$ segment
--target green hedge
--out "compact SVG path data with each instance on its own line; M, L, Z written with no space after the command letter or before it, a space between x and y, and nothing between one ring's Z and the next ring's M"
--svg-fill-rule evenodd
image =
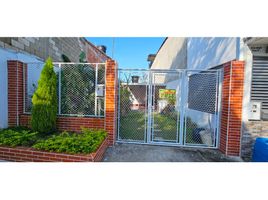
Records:
M44 134L36 132L31 131L31 130L19 127L20 128L13 128L5 129L0 131L0 146L8 146L13 147L20 146L31 147L38 150L43 150L51 152L65 153L74 154L87 154L93 152L95 152L104 140L108 134L103 130L93 130L85 128L82 128L82 133L67 133L69 132L56 133L49 136L44 137Z

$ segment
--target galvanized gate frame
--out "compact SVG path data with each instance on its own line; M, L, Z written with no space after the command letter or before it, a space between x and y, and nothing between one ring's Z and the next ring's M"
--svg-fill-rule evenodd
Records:
M146 83L146 88L147 104L144 111L147 115L147 118L145 115L144 141L132 141L121 139L120 138L120 84L118 84L118 107L117 124L117 143L126 143L145 144L154 145L177 146L182 146L204 148L218 148L220 132L219 128L220 126L221 107L222 75L222 69L204 70L173 69L172 70L154 69L132 69L134 68L124 69L122 68L117 70L118 78L120 82L120 73L124 72L143 72L148 74L148 79ZM187 110L188 106L187 102L188 92L188 85L189 79L188 72L199 74L197 73L215 73L217 78L216 81L216 86L215 119L214 126L215 128L214 133L214 137L213 146L209 146L193 144L187 144L186 139L186 128ZM154 142L153 139L154 129L153 124L154 126L153 107L152 102L154 97L153 88L153 75L157 73L170 73L177 74L181 76L179 85L187 90L181 90L179 96L181 99L178 112L179 112L179 117L177 120L177 129L179 121L180 123L179 129L176 134L177 139L175 143L167 142ZM176 96L176 101L178 101L178 96Z

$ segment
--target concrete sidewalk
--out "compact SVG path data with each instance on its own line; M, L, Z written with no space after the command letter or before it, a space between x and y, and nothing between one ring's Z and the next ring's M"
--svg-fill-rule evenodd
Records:
M230 157L228 157L222 154L217 150L212 149L208 149L179 147L174 147L160 146L150 145L128 144L117 144L114 146L108 148L104 156L103 161L106 162L237 162L242 161L242 159Z

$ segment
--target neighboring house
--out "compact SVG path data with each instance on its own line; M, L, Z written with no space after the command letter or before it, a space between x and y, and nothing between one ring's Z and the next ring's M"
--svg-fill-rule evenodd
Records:
M161 46L158 51L156 56L153 61L150 67L152 69L185 69L187 66L187 39L182 37L175 38L169 37L171 38L166 38Z
M28 78L29 83L35 82L37 81L44 62L49 55L53 60L55 62L62 62L63 60L62 56L68 57L71 62L79 62L80 56L83 51L85 56L84 60L85 62L94 63L103 63L110 58L105 54L106 47L102 46L97 47L92 44L82 37L50 37L52 38L44 37L5 37L0 39L0 81L1 79L0 90L1 94L0 99L0 128L4 128L8 126L8 103L7 98L8 92L7 90L8 86L7 79L8 76L7 71L7 60L18 60L28 65L28 74L32 74Z
M246 160L250 159L254 142L256 137L268 136L268 43L268 38L247 38L225 37L195 37L193 38L167 38L157 54L152 64L151 69L179 69L196 70L202 72L215 69L222 69L223 79L221 83L222 91L222 97L220 134L220 142L219 149L227 154L231 155L240 156ZM199 79L200 85L203 80Z

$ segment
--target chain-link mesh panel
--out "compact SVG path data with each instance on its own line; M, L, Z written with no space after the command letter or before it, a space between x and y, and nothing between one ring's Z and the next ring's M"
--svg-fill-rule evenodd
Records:
M153 97L152 106L153 110L152 115L153 120L152 121L152 140L155 142L179 142L179 132L180 126L179 122L178 97L179 93L178 92L179 90L181 74L177 72L173 73L153 73L152 80L152 87Z
M187 93L187 107L185 110L185 122L184 126L185 134L185 145L198 145L211 147L215 147L216 143L216 139L218 123L218 97L219 79L219 75L218 71L204 72L196 72L187 71L188 82Z
M55 64L54 68L57 78L57 86L58 108L59 114L64 115L81 116L79 115L92 116L104 116L105 112L104 105L105 107L105 64L80 64L61 63L59 64ZM32 101L31 101L33 94L37 87L39 78L44 65L44 63L27 63L24 68L24 86L25 90L24 95L24 113L30 113L32 106Z
M119 124L118 135L118 139L121 140L134 141L145 142L146 138L147 120L147 104L148 82L148 72L138 71L127 71L121 70L123 71L119 71L119 92L118 101L119 99L118 114L119 118L118 120Z
M59 114L66 115L75 115L98 116L104 114L104 99L105 83L104 84L105 77L105 69L102 65L94 64L61 64L58 78L59 82L59 97L60 105Z

